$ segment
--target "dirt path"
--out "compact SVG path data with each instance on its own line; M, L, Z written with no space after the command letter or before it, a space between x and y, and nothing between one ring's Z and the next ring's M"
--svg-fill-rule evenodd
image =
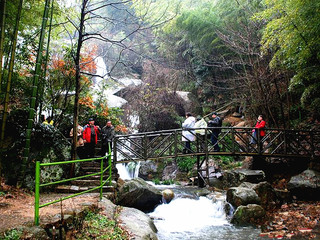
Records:
M23 225L33 225L34 221L34 195L24 192L20 190L16 190L16 191L5 194L3 192L0 196L0 233L10 229L19 227ZM62 206L63 211L71 211L82 208L87 203L98 203L99 199L99 193L91 193L83 195L63 201ZM50 205L40 209L40 223L49 221L57 214L61 213L61 203L55 203L57 204ZM40 194L40 204L51 201L67 195L65 194L61 194L51 193L49 194Z

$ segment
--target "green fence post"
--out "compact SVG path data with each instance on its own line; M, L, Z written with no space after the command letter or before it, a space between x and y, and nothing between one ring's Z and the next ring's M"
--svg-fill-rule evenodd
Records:
M34 211L35 217L34 216L35 225L38 226L39 224L39 201L40 195L39 197L40 180L40 161L36 161L35 178L35 207Z
M103 175L104 171L103 170L103 162L105 158L101 158L101 167L100 172L101 170L100 181L100 201L102 200L103 188Z
M111 181L112 177L111 179L112 173L111 158L111 153L112 155L111 148L111 144L109 141L108 145L109 144L108 160L109 174L109 186L111 186Z

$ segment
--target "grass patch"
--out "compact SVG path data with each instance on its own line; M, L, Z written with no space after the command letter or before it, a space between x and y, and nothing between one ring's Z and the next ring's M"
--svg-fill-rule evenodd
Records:
M105 216L99 213L93 212L88 212L83 222L81 229L76 231L74 235L74 239L85 240L93 239L100 240L104 239L108 240L110 239L117 240L129 240L130 236L128 232L117 224L116 221L109 219Z
M17 240L21 239L22 235L23 232L21 230L13 229L11 230L4 232L6 233L0 234L0 239L5 240Z

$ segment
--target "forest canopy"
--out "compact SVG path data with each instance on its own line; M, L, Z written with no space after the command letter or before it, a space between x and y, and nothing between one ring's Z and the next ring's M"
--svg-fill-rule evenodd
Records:
M92 116L102 125L110 118L120 135L131 127L130 116L135 115L145 123L139 130L150 131L177 127L187 110L197 115L203 115L227 105L234 111L240 111L248 119L255 119L258 114L265 115L269 126L289 128L309 128L319 121L320 97L320 42L320 2L316 0L305 1L301 0L201 0L197 1L187 0L117 0L112 2L95 0L1 0L0 13L0 64L1 138L2 163L15 152L14 157L27 164L29 160L21 158L24 143L20 143L17 151L10 148L14 141L13 136L22 136L30 139L33 126L41 123L42 115L53 118L55 128L65 136L79 123L83 124ZM120 84L120 78L140 79L142 84L128 89L123 93L130 104L120 107L110 107L110 101L104 91ZM106 66L103 74L98 74L97 59L102 59ZM188 92L189 105L176 92ZM98 80L103 84L97 87Z

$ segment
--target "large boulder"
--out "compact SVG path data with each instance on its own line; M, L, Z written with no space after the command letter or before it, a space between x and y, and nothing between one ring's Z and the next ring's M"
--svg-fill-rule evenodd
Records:
M117 209L119 207L114 204L109 200L104 198L101 203L104 209L104 213L109 219L113 219L118 222L129 232L132 239L141 240L156 240L158 239L156 234L157 230L153 222L150 217L138 209L125 207Z
M256 192L252 189L248 188L236 187L232 187L234 188L229 188L227 192L227 196L226 200L233 206L236 208L242 205L244 206L250 204L260 204L260 199Z
M124 207L117 218L123 227L131 233L132 239L141 240L157 240L158 238L156 234L157 230L151 218L147 215L141 211L137 209Z
M144 161L140 162L139 175L139 177L145 180L150 180L150 179L158 177L159 179L158 166L157 162L150 160L146 160L148 161Z
M246 206L239 206L235 212L231 220L231 223L242 226L250 224L256 224L264 218L266 214L265 210L259 205L255 204L250 204Z
M124 184L119 190L117 200L117 204L128 207L132 207L147 212L154 210L157 205L161 203L162 199L162 195L160 191L140 178L138 178L125 182Z
M280 205L282 201L279 197L277 193L270 183L266 182L263 182L256 184L245 182L238 187L252 188L250 189L252 189L256 192L260 199L260 204L266 209L271 209L275 207Z
M240 185L241 183L246 182L257 183L261 182L265 180L265 175L263 171L259 170L239 169L235 170L232 170L228 171L224 171L222 180L224 187L236 187Z
M289 191L290 191L292 195L297 197L297 199L304 200L320 200L320 172L318 172L314 170L305 170L305 171L298 175L292 177L288 183L287 187Z
M173 163L166 165L168 166L165 166L162 172L162 177L161 175L162 180L172 180L177 178L177 173L178 175L179 171L177 164L175 162L171 162Z

